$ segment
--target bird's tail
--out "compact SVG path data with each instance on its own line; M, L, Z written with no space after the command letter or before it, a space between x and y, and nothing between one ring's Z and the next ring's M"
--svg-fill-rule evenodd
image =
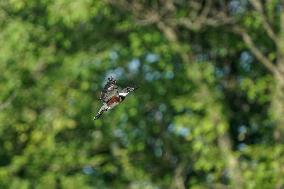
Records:
M94 120L95 120L101 117L102 114L106 111L107 111L107 105L106 104L102 106L94 118Z
M94 120L96 120L101 117L102 113L101 111L101 113L97 113L97 114L94 118Z

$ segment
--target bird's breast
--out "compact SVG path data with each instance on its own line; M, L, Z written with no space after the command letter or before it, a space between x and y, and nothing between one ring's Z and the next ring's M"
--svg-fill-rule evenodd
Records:
M113 96L107 103L107 105L111 108L112 108L120 103L121 99L117 96Z

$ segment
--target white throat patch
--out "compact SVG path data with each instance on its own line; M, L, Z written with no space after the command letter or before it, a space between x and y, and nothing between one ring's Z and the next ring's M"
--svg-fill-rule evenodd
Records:
M118 94L120 95L118 96L122 96L126 97L127 96L129 92L123 92Z

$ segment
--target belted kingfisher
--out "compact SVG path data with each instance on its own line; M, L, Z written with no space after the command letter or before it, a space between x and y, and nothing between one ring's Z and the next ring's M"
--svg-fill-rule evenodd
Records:
M122 102L128 94L138 88L133 87L127 87L121 90L120 90L116 84L116 80L112 77L108 78L108 81L104 87L101 93L100 99L103 103L102 107L100 109L94 118L95 120L99 118L103 113L113 108Z

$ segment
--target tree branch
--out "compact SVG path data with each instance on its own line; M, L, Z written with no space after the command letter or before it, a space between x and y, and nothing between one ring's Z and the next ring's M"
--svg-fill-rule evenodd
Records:
M229 172L229 177L230 175L232 184L234 187L243 188L243 181L240 170L239 169L239 163L237 158L232 154L231 149L231 143L228 135L227 133L222 136L219 136L218 139L218 144L224 157L227 164L227 168Z
M16 92L15 90L9 98L8 96L8 99L4 102L0 104L0 111L8 107L13 100L16 96Z
M173 189L186 189L184 176L184 172L187 165L187 163L185 162L181 162L177 167L174 172L174 176L172 184L170 188Z
M253 41L251 36L248 33L248 32L241 28L237 26L234 26L233 29L234 32L240 35L243 39L243 40L247 46L260 63L262 63L268 70L274 74L278 72L278 71L275 65L264 55L263 54L256 45Z
M250 0L251 3L256 10L260 15L263 25L264 28L269 37L273 40L273 41L278 47L278 38L276 34L270 24L269 24L267 19L264 13L264 10L262 5L260 1L258 0Z
M277 63L279 67L280 71L282 75L283 81L284 79L284 10L283 12L284 7L284 3L283 0L281 4L280 21L280 30L278 36L279 40L278 41L278 59Z

